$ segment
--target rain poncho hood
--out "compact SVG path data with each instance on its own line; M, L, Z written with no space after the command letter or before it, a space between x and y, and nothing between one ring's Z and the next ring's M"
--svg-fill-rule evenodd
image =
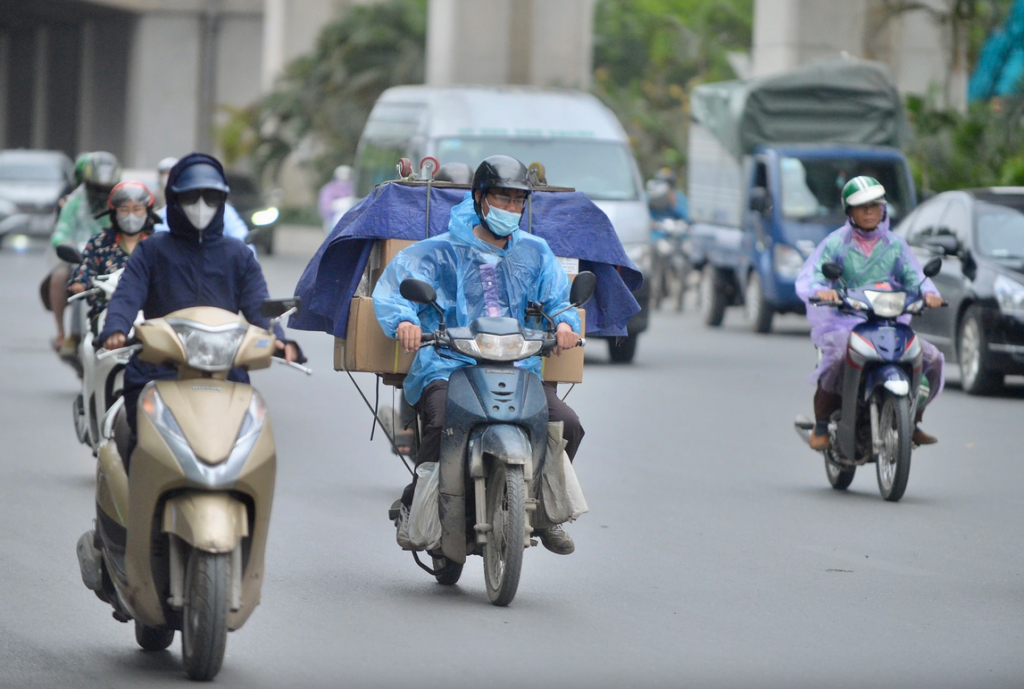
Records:
M864 318L839 312L837 308L819 307L807 301L818 292L835 288L822 274L823 263L838 262L843 268L843 279L849 288L858 288L878 282L888 282L911 291L939 294L932 281L924 276L920 263L904 240L890 231L890 219L886 216L874 231L866 232L853 226L849 220L825 239L804 263L796 283L797 294L806 303L808 319L812 326L811 338L823 355L811 378L829 392L839 393L839 375L850 332ZM944 377L944 361L934 346L921 340L925 355L925 372L931 384L930 400L942 390ZM869 256L865 254L854 235L876 240ZM897 320L909 324L912 316L905 314Z
M524 324L527 303L534 301L543 303L548 314L568 308L569 281L565 271L545 241L520 229L512 233L505 248L501 249L478 239L472 230L481 220L474 211L472 198L467 193L465 200L451 210L448 233L419 242L403 250L385 269L373 292L375 312L385 333L394 338L398 326L403 320L416 324L428 332L438 328L440 318L432 307L410 302L399 295L399 284L408 277L426 281L437 290L437 305L443 310L447 327L464 327L480 316L514 317ZM476 362L448 350L441 355L432 346L419 349L404 384L405 395L412 404L418 401L424 387L433 380L447 380L453 370ZM566 323L579 333L581 320L574 307L554 318L556 323ZM540 357L533 357L517 364L539 375L541 371ZM529 323L533 327L542 327L537 323Z
M295 290L303 304L302 312L289 320L289 327L326 332L340 338L346 338L351 299L357 293L376 239L422 240L448 232L450 211L466 199L465 188L387 183L381 185L344 215L308 264ZM531 202L523 216L518 242L532 234L546 241L554 255L579 259L579 271L593 271L598 279L594 298L587 306L587 336L621 336L626 334L626 323L640 309L631 292L641 288L643 278L627 257L608 217L582 193L545 191L538 189L531 196Z

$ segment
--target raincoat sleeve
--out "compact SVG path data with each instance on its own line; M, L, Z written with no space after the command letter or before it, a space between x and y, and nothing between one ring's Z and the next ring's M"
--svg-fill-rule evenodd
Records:
M262 303L269 298L269 292L259 264L251 252L247 251L243 255L243 262L241 279L242 285L240 304L240 310L250 323L266 328L270 320L262 315ZM282 327L278 323L275 327L275 333L278 339L284 341L286 338Z
M124 272L121 277L108 305L104 327L99 339L103 342L115 333L120 332L126 335L130 332L136 317L147 301L150 281L150 268L146 253L146 242L140 242L127 261Z
M69 199L61 209L55 228L51 237L51 245L55 247L63 243L74 241L74 229L76 217L78 213L78 205L80 201L80 197L74 197Z
M544 304L547 313L554 313L569 307L570 283L564 269L549 248L544 255L544 261L539 279L539 301ZM569 308L564 312L553 318L556 325L564 322L570 325L574 332L581 335L581 324L578 310L574 308Z
M836 233L834 233L823 241L807 259L801 269L795 286L797 294L805 302L819 291L833 288L823 274L822 269L823 264L834 259L837 249Z
M431 249L437 243L426 240L403 250L388 264L373 291L374 312L383 330L388 337L395 338L398 325L404 321L422 327L419 314L424 305L417 304L402 297L400 293L400 283L407 278L419 279L437 287L438 258Z
M902 237L895 236L902 250L902 255L899 270L898 281L908 290L918 291L922 293L940 295L932 280L924 276L923 270L916 256Z

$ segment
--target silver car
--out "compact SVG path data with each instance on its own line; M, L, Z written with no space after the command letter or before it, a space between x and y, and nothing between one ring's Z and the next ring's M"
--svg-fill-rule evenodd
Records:
M15 233L49 237L54 228L58 210L57 200L71 188L73 167L69 158L60 151L20 150L0 150L0 236Z

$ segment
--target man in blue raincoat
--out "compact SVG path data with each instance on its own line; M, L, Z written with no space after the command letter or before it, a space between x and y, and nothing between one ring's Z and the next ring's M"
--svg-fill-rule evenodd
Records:
M565 272L544 239L518 230L526 200L532 190L524 164L514 158L499 155L484 159L474 174L471 194L451 211L448 232L419 242L400 252L384 271L373 293L375 313L386 335L397 339L406 351L418 351L404 384L405 397L420 413L424 426L417 462L439 461L449 377L454 370L476 362L456 355L441 357L433 347L421 348L421 333L436 329L441 319L433 308L411 302L400 296L399 285L407 278L421 279L436 288L437 302L449 327L465 327L481 316L512 317L524 324L527 302L542 302L549 313L567 309L570 284ZM575 412L557 396L555 385L545 385L550 422L563 422L567 454L572 460L585 433ZM579 312L573 307L556 317L556 354L578 344L580 327ZM560 555L574 552L573 540L560 526L537 531L545 548ZM541 360L537 356L520 363L539 376ZM411 505L413 489L408 486L401 500L406 509Z

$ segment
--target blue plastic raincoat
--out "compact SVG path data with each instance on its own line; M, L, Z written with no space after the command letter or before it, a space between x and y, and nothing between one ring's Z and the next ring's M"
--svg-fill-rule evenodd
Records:
M385 333L394 339L399 324L407 320L429 332L437 328L440 318L434 308L405 300L399 293L399 284L409 277L430 283L437 291L437 302L443 311L447 327L464 327L480 316L513 317L525 324L525 310L529 301L543 302L546 312L552 313L567 307L570 283L565 271L544 239L519 230L512 233L505 250L486 243L474 236L473 227L481 222L473 209L473 202L468 192L464 201L452 209L447 233L423 240L401 251L385 269L373 292L375 312ZM417 354L404 383L405 395L410 403L418 402L424 386L435 380L447 380L455 369L476 363L471 359L446 350L442 358L433 347L422 347ZM567 322L575 332L580 333L580 318L577 310L573 308L554 318L556 323ZM539 357L533 357L517 364L540 375L542 362Z

